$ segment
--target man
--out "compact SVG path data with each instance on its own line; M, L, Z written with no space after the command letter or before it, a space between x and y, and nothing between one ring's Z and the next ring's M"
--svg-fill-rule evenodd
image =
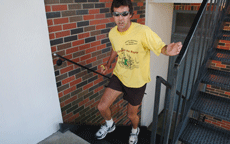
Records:
M150 49L157 55L163 54L169 56L173 56L179 54L182 47L181 42L173 43L166 45L162 41L149 27L136 23L130 21L133 14L133 9L132 5L131 0L113 0L111 7L111 12L113 16L114 20L117 25L109 31L109 38L111 42L113 48L108 62L101 71L104 75L111 65L112 62L118 54L118 59L115 67L113 73L113 75L102 97L98 106L98 109L105 120L106 124L100 128L100 129L96 134L97 139L102 139L109 133L115 130L115 124L111 116L111 112L109 108L116 99L120 94L124 93L124 99L128 101L128 117L131 121L132 125L132 129L129 141L130 144L136 144L138 140L138 135L140 131L138 127L139 119L138 114L137 116L138 108L142 101L147 83L151 81L150 76Z

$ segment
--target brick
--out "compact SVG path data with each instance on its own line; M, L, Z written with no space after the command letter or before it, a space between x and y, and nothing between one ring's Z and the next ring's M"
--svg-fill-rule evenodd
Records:
M62 11L62 17L64 17L76 15L75 11L73 10L71 11Z
M93 58L92 58L86 61L87 64L91 63L97 60L97 58L95 57Z
M81 50L86 49L90 47L90 44L84 44L86 45L79 46L80 51Z
M68 105L61 107L61 110L62 112L67 110L67 109L71 108L71 104L68 104Z
M62 11L67 10L67 5L53 5L52 7L52 11Z
M83 9L87 9L94 8L94 4L83 4Z
M81 106L81 107L74 111L73 112L74 114L78 113L83 110L84 110L84 106Z
M47 4L55 4L59 3L59 0L44 0L44 3Z
M109 33L110 29L111 28L109 28L101 30L101 34L108 33Z
M76 24L77 23L72 23L68 24L64 24L63 26L63 30L72 29L77 27Z
M76 3L85 2L87 2L87 0L75 0Z
M84 90L85 90L93 86L93 82L91 83L90 83L84 86L83 89Z
M61 50L71 47L71 43L64 43L66 44L59 45L57 46L58 50Z
M80 83L81 81L82 83L82 79L80 78L78 78L78 79L71 82L70 85L71 87Z
M89 25L89 21L81 21L83 22L78 22L77 24L77 28L78 27L88 26Z
M226 95L230 95L230 92L225 92Z
M99 30L95 31L93 31L91 32L91 36L93 36L101 34L101 31Z
M76 95L82 91L82 88L80 88L76 90L71 93L71 96L75 96ZM75 105L73 101L72 105Z
M67 85L64 85L60 87L58 87L58 92L60 92L68 88L69 88L69 84L65 84Z
M59 87L63 84L61 82L57 82L56 85L58 87Z
M103 29L107 28L106 27L106 25L104 24L100 24L102 25L97 25L96 28L96 30Z
M51 19L47 20L48 27L49 26L53 25L53 21L54 20Z
M68 5L69 9L70 10L81 9L81 4L70 4Z
M106 44L102 44L104 45L97 46L97 50L100 50L106 48Z
M71 48L66 50L66 54L74 53L74 52L78 51L78 47L73 47L75 48Z
M59 32L55 33L57 39L58 38L68 36L70 35L70 31L61 31L63 32Z
M95 19L95 16L93 15L84 15L83 18L84 20L88 20Z
M99 55L103 52L101 51L97 51L92 53L92 57L94 57Z
M101 40L101 44L104 44L110 42L109 38Z
M62 83L63 85L69 83L69 82L74 80L75 78L76 77L72 76L68 78L63 80Z
M91 54L87 54L87 55L80 57L80 61L83 61L90 58L91 56Z
M95 90L94 89L94 93L96 93L104 89L104 86L102 86L100 87Z
M78 51L72 55L74 56L72 57L77 57L81 56L85 54L85 53L84 49L83 51Z
M65 90L64 90L63 94L64 92L64 95L71 93L72 91L76 90L76 86L74 86L70 88Z
M88 14L96 14L100 13L100 9L90 9L88 12Z
M83 17L81 16L74 16L69 18L70 20L70 22L76 22L84 20L83 19Z
M106 48L102 50L102 53L110 52L111 50L111 48Z
M89 98L86 99L82 101L78 104L79 106L80 107L85 104L89 101Z
M51 6L45 6L46 13L47 12L51 12Z
M89 27L84 27L84 32L91 31L95 30L95 26L87 26Z
M95 51L96 51L96 47L93 47L93 48L86 49L86 53L91 53ZM90 46L92 47L92 45Z
M51 46L63 43L63 38L58 38L60 39L55 39L50 41Z
M77 35L72 36L66 37L64 39L64 42L68 42L73 41L78 39Z
M73 70L73 66L68 66L70 67L67 67L63 69L60 70L61 75L62 74L67 72Z
M96 19L100 19L105 18L105 14L97 14L95 17Z
M72 45L75 46L79 45L84 44L84 39L80 40L74 41L73 40ZM78 49L83 50L81 48Z
M54 33L53 33L49 34L49 36L50 40L55 39L55 37Z
M106 38L106 34L102 34L104 35L99 35L97 36L97 40L103 39Z
M86 81L88 80L84 81L76 85L77 87L77 88L85 86L88 82Z
M105 7L107 8L111 8L112 3L106 3Z
M103 8L105 9L100 9L100 13L105 13L109 12L109 8Z
M89 43L95 41L97 39L94 37L90 37L85 39L85 43Z
M90 36L89 32L87 33L79 34L78 37L80 39L85 38Z
M88 0L88 2L99 2L99 0Z
M50 12L46 13L46 15L47 19L52 18L56 18L60 17L60 12Z
M101 41L98 41L91 43L91 47L93 47L101 44Z
M77 10L76 13L76 15L84 15L88 14L88 10Z
M73 3L75 1L73 0L60 0L60 3Z
M104 8L105 7L105 3L97 3L96 5L95 3L95 8Z
M68 74L70 77L80 72L80 68L73 70L68 73Z
M82 33L83 32L83 28L79 28L71 30L71 35L78 34L78 33Z
M59 31L63 30L62 29L61 25L57 25L59 26L52 26L48 27L49 33Z

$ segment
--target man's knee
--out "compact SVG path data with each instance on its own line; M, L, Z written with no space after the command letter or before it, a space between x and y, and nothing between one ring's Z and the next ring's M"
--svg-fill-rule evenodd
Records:
M98 109L100 112L104 112L108 109L108 105L107 107L105 103L101 103L101 101L98 105Z
M128 114L128 118L131 120L138 118L138 115L136 114Z

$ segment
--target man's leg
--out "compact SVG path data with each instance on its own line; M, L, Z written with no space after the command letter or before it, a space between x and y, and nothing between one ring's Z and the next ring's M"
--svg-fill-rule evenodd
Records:
M114 90L110 88L106 88L104 93L98 105L98 109L100 112L102 116L105 120L110 120L111 118L111 112L110 107L112 104L116 99L122 92Z
M122 92L114 90L110 88L106 88L104 93L98 105L98 109L100 112L102 116L106 121L106 124L102 126L96 134L96 138L98 139L102 139L109 133L115 130L115 124L112 119L111 114L110 106L112 105L112 104L116 99Z
M138 111L138 109L140 105L134 106L132 106L129 102L128 107L128 117L131 121L133 127L135 130L138 126L139 122L139 116L137 115Z

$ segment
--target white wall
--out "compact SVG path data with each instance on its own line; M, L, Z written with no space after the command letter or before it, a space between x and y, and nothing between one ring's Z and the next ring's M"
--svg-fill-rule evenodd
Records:
M62 122L62 118L59 103L51 55L45 11L44 0L0 0L0 56L0 90L1 88L0 97L0 144L33 144L42 140L58 130L59 128L58 124Z
M150 64L151 76L152 81L147 84L146 93L148 94L144 96L142 106L142 117L141 124L145 126L149 126L151 124L153 115L153 111L155 95L155 90L156 76L160 76L167 80L168 64L169 57L162 54L161 55L157 57L152 51L151 54L151 60ZM173 4L165 3L148 3L148 0L147 0L146 13L146 25L148 26L161 37L163 41L167 44L171 43L171 31L172 27L173 9ZM160 102L160 111L162 111L164 102L165 91L166 87L162 85L161 97Z

